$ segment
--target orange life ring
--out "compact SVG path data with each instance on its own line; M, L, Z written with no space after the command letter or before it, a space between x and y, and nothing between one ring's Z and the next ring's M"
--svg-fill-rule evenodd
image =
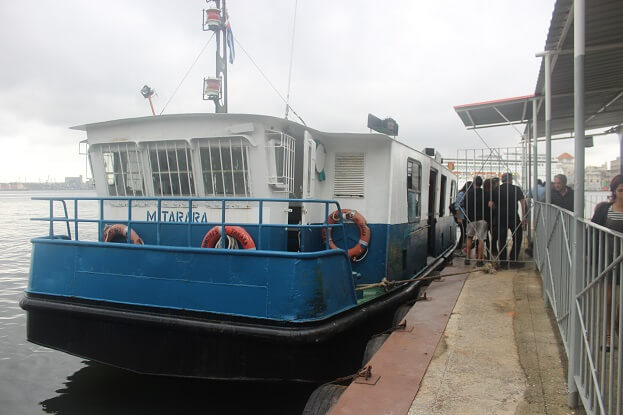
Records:
M343 217L348 220L352 220L359 228L360 238L357 244L348 250L348 257L354 262L361 260L367 251L370 240L370 230L368 226L365 217L355 210L347 209L341 209ZM339 223L339 214L337 210L329 214L328 223L330 224ZM329 244L332 249L339 249L334 243L331 237L332 228L329 228ZM325 229L322 229L322 241L325 242L326 234Z
M225 230L226 234L236 239L243 249L257 249L252 238L244 228L237 226L225 226ZM214 248L221 236L221 226L217 225L205 234L201 246L203 248Z
M104 229L102 240L104 242L127 242L127 226L122 224L115 224L113 225L107 225ZM130 242L133 244L144 244L143 241L133 229L131 229L130 238Z

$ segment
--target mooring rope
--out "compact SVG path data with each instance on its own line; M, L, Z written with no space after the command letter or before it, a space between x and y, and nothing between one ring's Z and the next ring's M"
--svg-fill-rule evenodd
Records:
M429 280L433 280L451 276L463 275L481 271L492 274L497 272L491 264L487 263L484 267L475 268L472 270L431 276L419 277L411 279L405 280L397 280L391 281L384 277L382 281L378 283L356 285L355 290L362 290L379 287L386 288L390 288L396 285L408 283L418 281Z

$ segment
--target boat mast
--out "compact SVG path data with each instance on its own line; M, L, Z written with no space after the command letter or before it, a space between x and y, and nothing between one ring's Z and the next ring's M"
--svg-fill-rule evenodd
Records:
M228 15L226 7L226 0L206 0L208 4L212 3L212 7L203 10L203 31L213 31L216 38L216 72L215 77L204 78L204 83L203 100L214 100L215 110L216 113L228 113L227 96L227 31Z

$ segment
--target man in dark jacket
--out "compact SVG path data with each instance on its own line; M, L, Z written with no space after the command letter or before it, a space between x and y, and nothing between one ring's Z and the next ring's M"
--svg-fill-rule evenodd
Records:
M521 188L512 184L512 173L506 173L502 175L502 184L493 190L491 200L489 206L497 209L499 256L502 268L507 267L507 238L509 228L512 234L512 240L511 261L517 261L520 251L523 235L523 231L526 227L527 222L525 220L527 213L527 207L524 195ZM519 203L521 206L522 214L520 218L517 211ZM513 262L513 266L520 267L524 263Z
M551 203L558 206L570 211L574 211L574 193L572 189L567 186L567 177L563 174L559 174L555 176L554 175L553 190L551 193Z

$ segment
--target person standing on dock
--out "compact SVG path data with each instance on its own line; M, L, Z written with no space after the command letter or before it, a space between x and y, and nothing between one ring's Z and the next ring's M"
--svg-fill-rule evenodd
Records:
M574 208L574 193L572 189L567 186L567 177L563 174L556 174L554 178L553 186L554 188L551 194L551 204L556 205L572 212L573 212Z
M487 254L490 260L498 256L498 248L497 243L498 239L497 216L497 211L489 206L489 202L492 201L492 195L493 191L499 184L499 178L497 177L486 179L483 183L483 187L485 199L485 207L484 218L487 223L490 234L486 240L486 256Z
M543 202L545 199L545 187L544 182L540 179L537 180L537 183L536 192L534 188L530 191L529 197L535 200L536 201ZM565 179L566 181L566 176Z
M458 193L456 199L454 203L455 211L455 216L460 228L460 233L459 246L461 254L466 252L466 248L464 247L466 235L466 224L464 203L463 199L467 190L471 189L472 183L471 181L467 181Z
M464 198L465 202L466 215L468 220L467 229L467 257L465 261L466 266L471 264L471 251L473 244L474 236L477 240L476 253L477 266L484 265L483 260L484 242L487 236L488 228L484 215L485 211L485 196L482 188L483 180L481 176L475 176L472 188L467 191Z
M498 235L500 265L503 269L509 267L508 258L507 239L508 229L510 229L512 234L512 246L510 260L513 261L513 267L520 267L524 264L516 262L519 256L521 246L522 242L523 232L527 225L525 220L527 213L527 207L524 195L521 188L512 184L512 173L504 173L502 176L502 184L493 190L492 195L492 200L489 202L489 206L497 210ZM521 206L522 214L520 218L517 209L519 203Z
M610 186L611 194L609 202L603 202L597 205L593 216L591 220L592 222L618 232L623 232L623 175L619 174L612 179ZM607 303L607 309L605 313L606 319L606 343L605 347L606 351L610 351L611 335L610 331L611 323L611 314L613 298L612 295L612 289L606 289L607 285L604 285L605 294ZM614 255L615 247L618 242L613 235L608 235L606 246L608 250L606 260L604 266L608 266L614 259ZM618 266L608 273L611 287L613 277L618 290L621 283L620 270L620 266ZM617 311L616 317L615 329L618 329L620 316ZM614 307L618 311L619 306Z

